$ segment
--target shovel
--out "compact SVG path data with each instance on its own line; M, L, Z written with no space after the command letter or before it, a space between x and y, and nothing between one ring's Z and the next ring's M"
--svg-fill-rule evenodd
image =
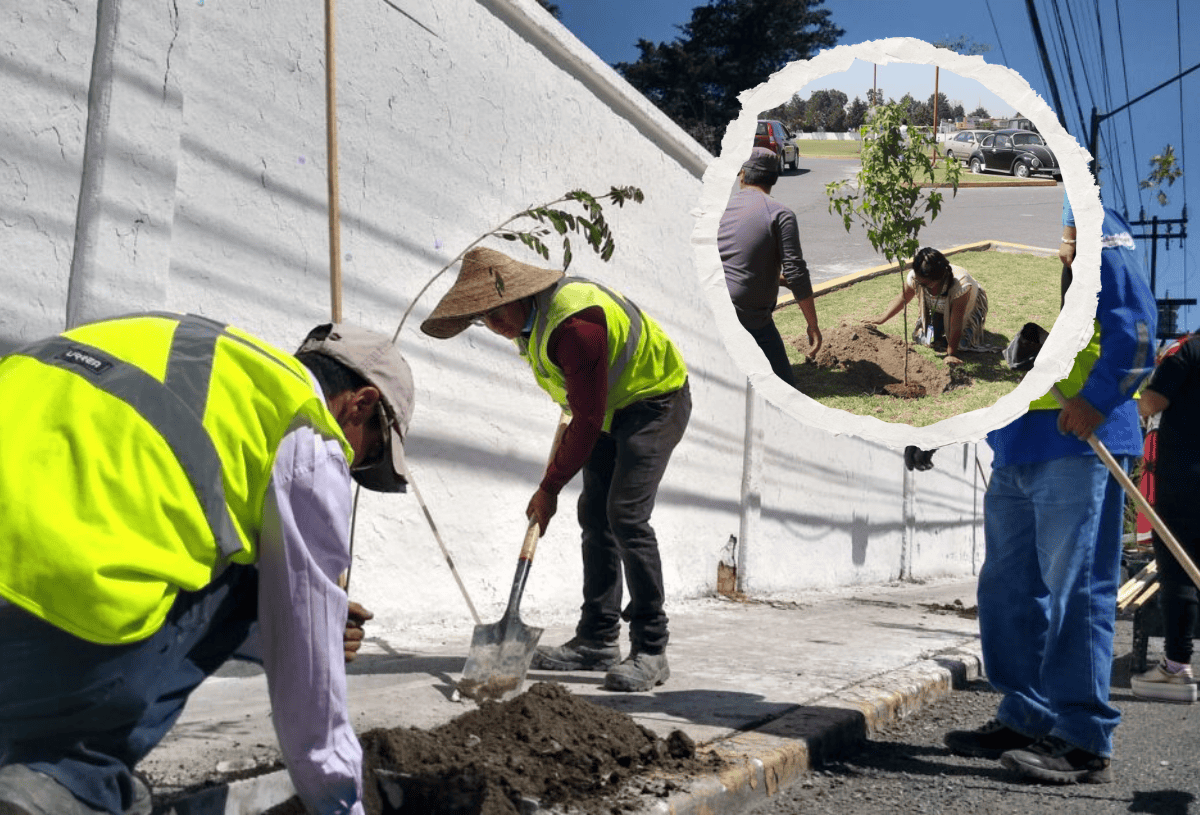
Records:
M519 606L539 538L538 522L534 519L529 523L520 553L507 607L498 623L475 625L472 641L461 679L457 686L460 693L477 701L504 701L520 693L534 652L543 629L525 625L520 619ZM569 420L565 414L560 419L551 450L550 461L554 456Z
M1101 441L1092 433L1086 440L1096 454L1128 495L1147 518L1164 543L1195 584L1200 588L1200 572L1176 538ZM1004 358L1011 369L1019 371L1030 370L1048 334L1045 330L1035 323L1026 323L1004 353ZM1051 386L1051 393L1062 408L1066 406L1067 399L1056 384Z

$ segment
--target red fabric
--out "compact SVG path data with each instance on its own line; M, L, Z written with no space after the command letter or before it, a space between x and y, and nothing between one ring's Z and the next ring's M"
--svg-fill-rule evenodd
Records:
M1143 459L1144 463L1143 473L1139 481L1139 491L1151 506L1155 506L1155 477L1154 472L1157 453L1157 427L1147 433L1144 443ZM1136 519L1136 539L1138 543L1150 545L1153 527L1148 517L1139 510ZM1184 334L1159 355L1157 362L1175 353L1190 339L1191 334Z
M603 308L593 306L566 319L550 336L547 349L549 359L562 370L566 381L567 399L571 412L571 418L555 456L548 465L540 486L550 495L557 495L585 464L599 438L603 425L607 402L608 359L607 329Z

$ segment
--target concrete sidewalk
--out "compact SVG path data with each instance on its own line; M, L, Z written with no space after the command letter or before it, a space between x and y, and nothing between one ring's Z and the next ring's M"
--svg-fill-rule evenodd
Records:
M670 604L672 679L652 692L622 695L602 690L600 674L531 671L527 681L556 681L584 699L624 712L664 737L676 728L729 759L727 769L718 776L691 779L667 799L646 798L644 813L734 813L790 784L824 756L846 748L882 722L901 717L949 691L955 679L978 676L980 662L975 607L975 580L957 580L809 592L775 600L740 602L717 597ZM197 690L176 727L140 767L153 779L157 796L172 795L217 775L269 765L278 758L263 675L249 666L211 678ZM361 657L350 666L349 693L356 731L409 726L431 728L455 718L474 704L451 699L470 642L470 625L438 632L374 632ZM285 771L214 786L155 811L180 815L254 815L292 795ZM554 645L572 636L570 625L548 626L541 643Z

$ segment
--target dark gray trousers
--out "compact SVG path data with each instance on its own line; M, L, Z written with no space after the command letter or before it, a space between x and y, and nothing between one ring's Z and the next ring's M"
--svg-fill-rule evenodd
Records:
M616 412L609 432L602 434L583 470L583 486L578 505L578 519L582 530L583 602L576 635L593 640L616 640L622 618L629 622L631 643L635 652L662 653L668 640L661 561L657 541L650 519L661 481L674 448L683 436L691 411L690 388L686 382L678 391L637 402ZM631 596L627 607L622 611L622 576Z

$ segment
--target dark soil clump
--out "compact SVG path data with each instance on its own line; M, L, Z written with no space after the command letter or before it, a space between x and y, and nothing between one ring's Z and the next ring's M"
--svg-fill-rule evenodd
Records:
M522 694L504 703L488 702L435 729L398 728L370 730L360 737L364 750L364 803L367 815L517 815L536 806L590 814L631 812L643 808L645 795L665 796L678 785L663 775L693 775L720 767L719 757L697 754L692 740L678 730L664 740L623 713L577 698L557 683L536 683ZM303 812L296 799L272 809L268 815L286 815ZM402 792L402 804L380 786L378 769Z
M928 359L913 348L907 348L901 338L887 335L874 326L843 319L838 325L823 332L823 344L815 359L816 368L838 372L839 391L845 394L888 394L902 398L914 398L939 395L949 390L969 383L961 372L939 360ZM804 392L803 376L806 366L794 367L798 388ZM804 353L807 349L807 337L797 337L789 341ZM905 382L905 352L908 356L907 386Z

